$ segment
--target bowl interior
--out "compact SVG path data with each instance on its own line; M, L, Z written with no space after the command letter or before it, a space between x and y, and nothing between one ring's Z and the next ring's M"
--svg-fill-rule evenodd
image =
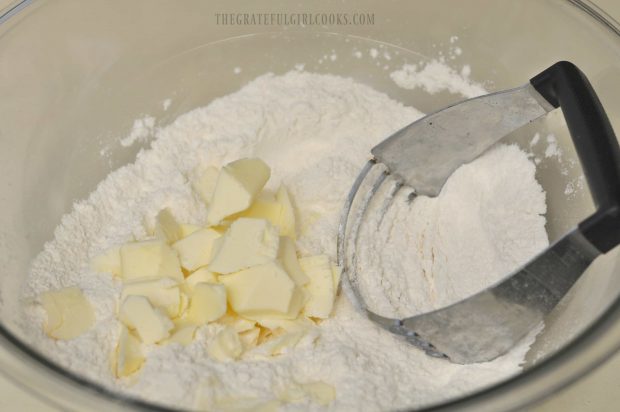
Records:
M518 86L557 60L572 60L586 73L599 94L613 124L620 124L620 45L617 36L569 2L508 1L432 2L393 2L381 5L365 0L352 5L334 4L329 12L374 12L374 25L289 27L216 25L214 12L251 12L254 6L239 3L187 1L180 8L174 2L142 0L114 8L106 1L93 1L90 5L64 0L37 2L0 27L0 53L7 58L0 62L0 110L0 201L1 322L18 335L12 321L19 313L18 291L31 260L52 237L54 229L75 200L84 198L109 172L132 161L139 150L148 146L148 142L125 147L118 140L127 135L135 119L148 114L156 118L158 127L172 122L178 115L236 90L256 77L271 72L276 74L300 69L349 77L383 92L401 102L428 113L464 98L446 91L431 94L421 89L408 90L398 87L389 74L407 64L422 64L438 58L457 71L469 66L472 79L492 91ZM555 240L594 210L561 113L555 113L508 136L504 141L517 143L539 162L537 177L547 192L549 238ZM617 275L618 255L613 252L594 264L553 314L527 358L531 366L563 346L587 326L617 297L620 287ZM270 8L305 12L322 11L318 5L295 5L274 0ZM555 135L562 156L548 155L547 135ZM531 144L536 132L541 136L542 144Z

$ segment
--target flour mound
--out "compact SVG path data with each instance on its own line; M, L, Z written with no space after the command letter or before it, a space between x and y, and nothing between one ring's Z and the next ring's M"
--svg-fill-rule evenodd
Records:
M284 182L290 190L301 224L298 244L303 254L325 253L334 258L339 213L352 181L368 158L370 148L398 129L420 117L421 113L350 79L295 71L281 76L267 75L258 78L238 91L178 117L171 125L156 130L150 149L140 152L135 162L110 174L86 200L78 201L56 229L54 237L34 261L23 291L25 306L20 327L30 343L55 362L108 388L153 402L179 408L192 408L207 396L268 399L292 381L303 383L321 380L336 387L337 398L326 409L371 411L417 407L467 393L517 373L531 341L531 336L509 354L490 363L463 366L428 357L421 351L369 322L355 310L343 295L338 298L333 317L321 324L318 340L300 345L284 355L267 359L245 357L237 362L217 363L207 356L204 343L213 331L209 325L199 328L195 341L189 345L149 346L144 368L132 379L116 380L111 373L108 361L120 329L114 313L121 286L108 275L94 273L89 266L90 259L110 247L145 235L144 220L152 219L161 208L168 207L181 222L204 224L206 209L190 188L186 175L199 164L219 166L242 157L260 157L272 167L271 189ZM74 341L55 342L42 333L43 313L30 299L44 291L72 285L81 288L96 310L96 325ZM485 240L479 247L488 257L514 252L513 245L523 245L536 238L539 245L545 219L536 217L521 231L503 234L501 239L485 238L482 233L495 233L483 225L494 225L506 218L520 220L528 213L517 205L507 210L515 216L494 216L480 226L465 220L460 240L473 242ZM506 183L498 203L492 203L494 186L476 193L488 195L485 207L503 207L525 193L540 192L524 154L510 147L493 156L509 152L519 170L513 179L487 182ZM459 204L475 194L461 193L466 176L447 187L449 195L434 211L437 227L444 232L456 217L442 216L442 211L460 214ZM470 291L470 279L445 274L445 282L435 286L455 289L445 293L445 300ZM482 160L486 172L472 178L508 172L491 157ZM445 235L436 244L444 259L457 248ZM308 401L283 406L283 410L316 410L324 408ZM411 301L427 302L426 286L409 290ZM464 250L457 256L461 262L472 256L472 251ZM538 217L541 208L533 205L529 210ZM501 258L518 260L522 254ZM472 210L464 219L476 217Z

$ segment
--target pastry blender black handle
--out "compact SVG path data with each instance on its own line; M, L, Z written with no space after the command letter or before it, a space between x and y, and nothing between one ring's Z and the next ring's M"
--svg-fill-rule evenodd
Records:
M593 198L597 211L579 224L579 230L601 253L605 253L620 243L620 146L606 114L594 90L585 75L573 63L562 61L553 65L530 80L533 87L554 107L561 107L563 113Z

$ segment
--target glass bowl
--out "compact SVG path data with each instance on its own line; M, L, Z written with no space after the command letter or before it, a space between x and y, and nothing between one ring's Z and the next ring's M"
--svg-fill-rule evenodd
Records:
M80 1L72 0L12 2L0 12L0 228L0 365L3 373L30 391L65 409L165 409L114 393L51 362L24 342L13 322L18 303L18 290L33 258L52 237L54 229L75 200L84 198L109 172L132 161L141 146L123 147L118 139L128 134L134 119L147 113L157 117L159 126L173 121L178 115L240 88L253 78L266 72L283 73L302 63L307 71L345 75L383 92L397 100L429 113L463 97L446 92L430 94L421 90L405 90L396 86L388 74L403 65L442 57L457 70L468 65L473 80L483 83L489 91L515 87L558 60L573 60L589 77L616 127L620 122L620 26L588 1L514 1L423 2L397 1L379 4L369 0L332 4L327 8L315 3L295 4L282 0L263 3L187 0ZM451 399L428 410L510 410L538 401L594 369L620 347L620 262L617 249L597 261L549 318L544 331L530 350L524 373L460 399ZM568 196L563 188L581 172L576 168L567 174L560 173L558 160L542 158L537 177L548 193L548 231L552 241L593 210L588 192L580 189ZM362 13L370 24L266 25L218 24L218 13L259 13L275 11L291 13ZM506 139L526 147L534 131L555 133L564 154L563 162L576 159L560 114L510 136ZM161 102L172 99L166 111ZM453 53L457 45L463 53Z

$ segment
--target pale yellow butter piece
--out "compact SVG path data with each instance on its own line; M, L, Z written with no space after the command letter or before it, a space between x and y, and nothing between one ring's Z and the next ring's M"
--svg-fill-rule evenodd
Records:
M166 208L160 211L156 216L154 234L156 238L171 243L175 242L183 237L181 226L174 217L170 209Z
M277 228L281 236L286 236L296 240L295 215L289 195L285 187L281 186L275 196L264 192L259 194L249 208L238 215L240 217L258 218L268 220L273 226Z
M308 295L308 299L303 310L306 316L324 319L328 318L332 311L335 298L334 276L332 270L331 264L328 257L324 255L316 255L318 256L306 257L299 259L300 266L310 279L310 282L304 287Z
M249 318L275 316L284 317L293 316L289 313L292 298L296 288L294 283L280 265L276 261L249 268L233 274L219 276L219 281L225 286L230 305L236 313Z
M336 394L335 388L331 385L321 381L315 381L317 382L304 383L300 384L294 383L279 392L278 397L282 402L296 402L308 398L317 403L323 406L325 406L335 400Z
M183 345L187 345L191 343L194 339L195 332L198 326L189 324L185 324L175 328L172 332L169 338L162 343L178 343Z
M43 307L47 314L47 321L44 328L47 334L55 339L66 340L72 339L79 336L91 327L95 321L94 311L91 305L83 295L80 289L76 287L69 287L58 290L45 292L40 295L40 299Z
M241 159L230 163L222 168L218 176L213 195L209 203L209 209L207 217L207 223L212 226L219 224L226 217L245 210L249 208L255 198L262 189L270 177L270 169L261 159Z
M178 253L182 267L189 271L193 271L208 264L211 259L214 241L220 237L220 233L210 228L201 229L182 239L172 244L172 248Z
M293 292L290 303L289 307L289 311L287 313L286 319L295 319L299 314L308 300L308 294L304 288L296 287Z
M203 227L200 226L191 224L182 224L180 225L181 231L181 238L182 238L186 237L199 230Z
M339 265L332 264L331 266L334 284L334 290L336 294L338 291L342 270Z
M237 217L244 217L268 220L273 226L279 229L281 221L282 211L282 205L272 196L261 193L257 197L250 208L240 213Z
M243 351L243 346L238 334L231 326L225 326L209 343L207 349L209 356L216 360L221 361L234 360L239 358Z
M279 247L279 235L277 231L268 221L263 219L244 218L240 218L232 224L230 228L223 237L211 262L208 266L208 269L214 272L222 274L227 274L231 273L254 266L264 264L274 260L277 256Z
M202 282L211 283L218 283L217 275L209 270L205 267L201 267L192 273L185 279L184 283L184 287L186 294L192 295L195 285Z
M121 264L120 250L120 246L116 246L107 250L103 254L99 255L92 259L91 264L92 269L97 272L110 273L115 276L121 276L122 269Z
M115 373L117 377L125 377L135 372L140 369L144 361L144 357L141 350L141 345L139 339L129 332L125 326L122 327L115 353Z
M122 278L126 280L159 277L159 278L168 277L181 281L184 279L179 260L175 251L171 249L165 241L159 240L148 240L144 241L127 243L120 248L120 252L122 268Z
M276 199L281 206L282 207L279 226L281 235L286 236L294 240L296 239L296 225L295 214L289 194L285 186L281 186L276 194Z
M179 312L178 316L174 317L173 318L173 319L177 319L183 317L186 311L189 306L189 297L184 291L180 291L180 301Z
M310 320L302 316L296 319L285 319L265 318L257 320L256 323L265 328L269 329L273 331L280 329L286 332L293 332L302 330L307 331L314 329L317 326Z
M268 342L264 344L263 350L267 350L269 354L273 356L285 353L289 348L294 348L306 334L306 331L302 329L292 332L288 332L274 338Z
M194 287L193 293L191 297L187 316L187 320L197 325L202 325L216 320L222 317L226 312L227 307L226 296L226 291L224 285L211 283L197 283Z
M330 404L336 397L336 392L335 388L331 385L321 381L317 381L315 382L305 383L301 385L305 392L309 394L314 401L319 404L324 406Z
M181 309L181 293L179 289L177 280L170 278L157 278L153 279L141 279L130 281L124 283L121 295L121 302L131 295L146 297L153 306L162 309L170 317L174 317L178 316Z
M212 166L205 167L203 166L198 166L192 173L190 179L192 188L206 204L210 203L215 189L220 171L216 167Z
M304 389L298 384L291 384L291 385L279 390L277 394L278 399L284 402L288 403L301 401L308 397L308 395Z
M173 322L161 312L150 304L147 298L143 296L128 296L123 302L119 314L119 319L128 327L135 330L142 341L146 344L156 343L168 337L170 331L174 326Z
M279 242L279 251L278 258L282 264L283 267L297 286L304 286L309 282L309 278L304 272L299 264L294 241L290 238L282 235Z
M239 333L239 337L243 345L244 349L248 349L257 345L260 332L260 328L255 326L250 329Z
M218 322L224 325L229 325L233 327L239 333L250 330L254 328L257 323L253 320L246 319L235 314L231 312L227 312L223 317L218 320Z

